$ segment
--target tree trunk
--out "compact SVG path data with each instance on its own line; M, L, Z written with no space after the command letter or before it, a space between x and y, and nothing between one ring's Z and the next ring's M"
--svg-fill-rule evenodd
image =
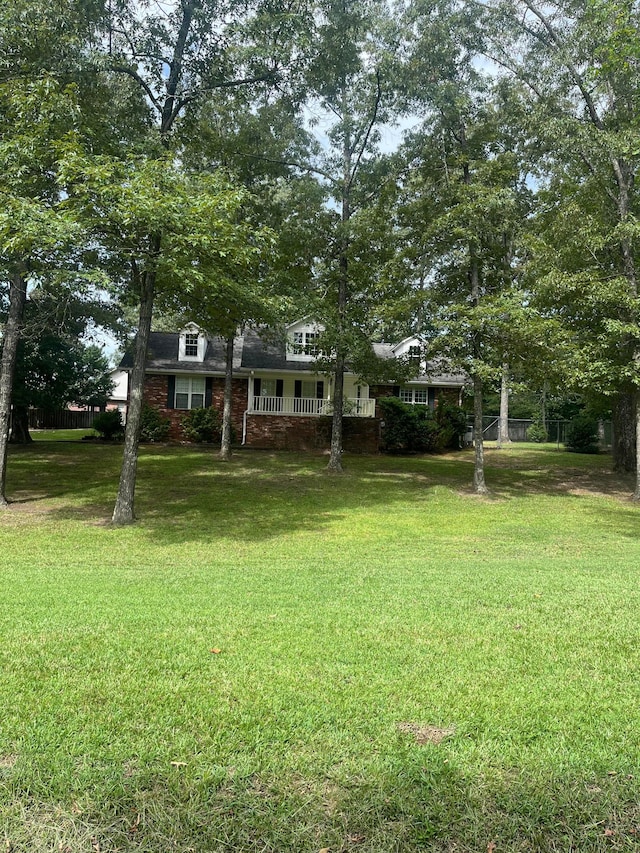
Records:
M613 400L612 411L612 453L614 470L618 472L634 472L636 468L636 431L635 427L636 415L635 397L632 391L620 392Z
M233 333L227 338L226 345L225 380L223 412L222 425L221 445L219 457L222 461L229 461L231 457L232 405L233 362L234 342L234 335Z
M0 508L8 506L6 495L6 481L7 455L11 414L12 392L17 349L26 301L26 283L24 275L25 270L21 269L13 274L10 279L9 298L9 309L4 331L0 372Z
M27 406L14 405L12 414L11 423L10 443L15 444L29 444L33 442L32 438L29 431L29 416Z
M636 391L634 396L635 408L635 443L636 455L635 478L635 487L633 495L633 501L640 501L640 391Z
M342 457L345 359L344 346L345 323L347 304L348 276L348 248L349 244L348 227L351 216L350 195L352 176L352 162L351 135L346 129L343 141L343 164L341 214L341 223L343 230L340 244L338 294L338 328L333 400L333 412L330 457L327 470L333 473L342 472ZM343 116L348 117L347 104L343 102ZM343 95L346 88L343 79ZM345 120L345 128L350 125Z
M484 451L483 428L483 381L477 376L473 376L474 402L474 444L475 452L473 485L476 494L488 494L488 490L485 482L484 469Z
M123 456L118 492L111 522L115 525L131 524L134 520L134 501L144 384L146 359L152 316L155 285L155 270L147 270L142 276L138 333L137 333L133 368L130 375L129 394ZM156 258L160 250L160 235L153 237L153 253Z
M502 370L500 400L500 411L498 427L498 433L497 446L500 450L506 445L510 444L511 440L509 434L509 395L508 391L509 367L505 361Z
M341 460L342 456L343 418L344 384L344 358L341 352L336 355L336 361L334 381L332 430L331 435L330 456L327 470L332 473L340 473L343 469Z

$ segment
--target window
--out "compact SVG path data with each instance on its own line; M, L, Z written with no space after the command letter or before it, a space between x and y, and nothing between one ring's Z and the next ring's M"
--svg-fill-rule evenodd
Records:
M199 377L189 378L187 377L176 377L175 390L175 408L185 410L199 408L203 408L205 400L205 377Z
M178 360L197 361L202 362L204 361L207 345L207 338L196 324L190 323L180 332L178 348Z
M314 331L299 331L293 333L293 344L290 350L295 354L302 355L317 356L319 353L318 341L319 337L319 333Z
M419 360L421 356L421 350L420 346L414 345L409 347L408 354L410 359L415 359Z
M278 412L282 411L283 379L272 379L255 377L253 381L253 386L254 396L253 401L254 411L265 412Z
M428 405L428 389L424 388L401 388L399 392L400 399L406 403L413 404Z
M198 334L190 333L186 333L185 338L185 355L188 357L198 357Z

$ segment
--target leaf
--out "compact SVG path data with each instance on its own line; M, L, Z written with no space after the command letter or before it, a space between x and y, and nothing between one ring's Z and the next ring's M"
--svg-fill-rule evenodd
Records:
M496 849L496 842L492 840L488 843L487 848L487 853L493 853Z
M219 654L221 653L221 649L217 648L211 648L210 651L213 654Z

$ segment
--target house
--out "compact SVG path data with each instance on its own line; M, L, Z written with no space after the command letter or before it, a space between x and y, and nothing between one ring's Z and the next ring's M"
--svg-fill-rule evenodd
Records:
M126 414L128 395L128 372L120 369L114 369L109 373L113 383L111 394L107 402L106 410L118 409L121 413L123 423L126 419Z
M305 318L288 326L283 337L270 336L267 331L248 330L234 339L232 417L236 441L250 447L299 450L329 447L330 443L333 379L317 365L321 327ZM187 410L213 405L221 411L223 404L226 343L221 337L209 338L196 324L190 323L178 333L151 332L147 358L144 400L171 420L170 438L177 441L184 440L181 422ZM434 407L441 398L458 404L466 376L421 362L419 340L412 338L395 344L373 344L376 355L382 359L415 358L416 378L404 385L381 384L369 385L351 371L345 374L343 449L358 452L377 452L380 440L381 419L377 401L381 396L395 395L409 403ZM119 367L127 372L133 366L132 355L127 353Z

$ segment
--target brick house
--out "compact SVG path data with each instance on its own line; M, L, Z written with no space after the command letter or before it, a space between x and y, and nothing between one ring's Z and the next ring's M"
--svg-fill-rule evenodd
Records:
M298 450L327 448L330 442L332 407L332 377L321 372L316 363L321 328L306 319L287 326L285 338L278 339L248 329L234 340L232 419L236 442L250 447ZM171 420L170 440L184 441L181 422L186 412L193 408L213 406L222 412L225 369L225 341L218 337L209 338L196 324L189 324L178 333L151 333L146 369L144 399ZM410 404L435 407L440 398L459 403L466 377L420 361L419 340L411 338L396 344L373 344L375 354L382 359L405 358L416 359L416 378L400 386L388 384L369 385L353 372L345 374L344 449L353 452L377 452L380 440L381 420L377 399L394 394ZM124 356L119 369L130 370L133 365L131 353Z

